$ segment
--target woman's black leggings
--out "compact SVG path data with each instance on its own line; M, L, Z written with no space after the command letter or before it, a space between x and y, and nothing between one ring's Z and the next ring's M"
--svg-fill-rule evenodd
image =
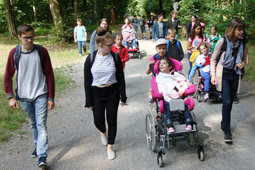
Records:
M106 131L105 118L105 109L106 111L106 117L108 125L108 144L112 145L114 143L117 131L117 114L119 103L120 97L119 88L116 82L115 84L111 85L112 86L102 88L98 87L92 87L93 98L94 106L93 110L94 122L95 126L103 133L107 132Z

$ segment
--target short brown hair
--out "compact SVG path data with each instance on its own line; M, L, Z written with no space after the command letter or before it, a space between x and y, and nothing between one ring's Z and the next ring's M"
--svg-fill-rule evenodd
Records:
M98 46L100 42L101 43L103 44L105 41L105 39L113 39L113 37L111 33L103 28L104 27L98 27L97 29L96 42Z
M24 34L29 31L33 31L34 32L33 26L32 28L31 26L24 24L23 24L19 26L18 29L18 33L19 35Z
M77 17L77 22L82 22L82 19L78 18Z
M231 20L228 25L228 26L225 31L225 34L228 39L228 40L232 40L234 37L234 32L237 28L242 29L244 30L245 26L245 23L241 20L240 19L235 17L236 18L231 19Z
M169 66L169 67L173 67L171 69L172 71L174 69L174 65L167 55L165 55L159 60L162 61L160 60L165 60Z
M115 40L117 37L121 37L122 41L123 39L123 38L122 34L118 33L116 34L115 35Z
M177 11L176 10L172 10L171 13L172 16L175 12L177 15Z
M176 30L172 28L169 28L168 30L168 34L176 34Z

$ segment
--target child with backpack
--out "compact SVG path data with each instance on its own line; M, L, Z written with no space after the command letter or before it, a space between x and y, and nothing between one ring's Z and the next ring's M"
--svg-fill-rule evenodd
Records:
M171 28L169 29L168 30L168 36L166 36L170 39L167 42L167 56L177 60L180 61L184 58L184 54L181 43L177 40L175 38L176 34L176 30L172 28Z
M204 42L200 44L199 49L200 53L197 57L194 62L194 64L192 68L188 77L189 81L192 81L192 78L194 74L196 69L199 68L202 74L203 79L204 77L204 98L205 100L209 98L210 84L210 62L211 54L209 52L209 44L206 42Z
M138 25L138 20L136 15L135 14L133 19L132 17L131 24L133 25L135 32L137 32L139 24Z
M208 38L207 42L210 43L211 46L213 46L214 40L217 36L220 40L221 36L220 34L217 34L217 26L214 25L214 27L213 25L210 29L211 33L212 34L208 36Z
M77 20L77 25L74 29L74 41L77 42L79 51L79 56L82 56L82 47L84 51L85 54L86 52L86 46L85 42L87 41L87 34L85 26L81 25L82 21L79 17Z
M48 166L46 161L47 155L48 143L47 126L46 124L48 111L54 108L55 84L54 75L49 54L48 53L47 49L46 49L40 45L33 44L34 38L34 30L31 26L23 24L18 27L18 37L22 44L17 46L11 50L7 61L5 74L4 79L4 88L6 93L9 100L9 106L15 109L19 108L17 100L19 100L22 109L27 116L29 120L30 128L33 136L35 147L34 151L32 153L32 157L34 158L38 157L38 168L47 168ZM17 70L16 87L16 99L14 96L13 86L13 82L12 78Z
M120 57L122 62L123 70L124 71L125 66L125 62L129 61L129 57L128 52L125 46L122 45L122 42L123 38L121 34L116 34L115 39L116 44L114 44L111 51L115 52L115 53L119 54Z
M141 39L145 39L146 41L146 32L145 25L146 23L145 16L142 16L142 20L140 20L141 36Z

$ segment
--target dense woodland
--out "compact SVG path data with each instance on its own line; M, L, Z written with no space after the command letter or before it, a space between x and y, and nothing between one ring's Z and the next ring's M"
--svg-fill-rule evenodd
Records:
M100 18L106 17L110 20L112 24L119 23L123 23L123 18L128 15L136 15L140 16L145 15L148 19L151 14L163 13L166 19L170 17L170 11L173 10L173 0L39 0L0 0L0 34L8 35L15 38L17 34L16 30L17 26L23 23L29 24L37 28L48 29L52 35L66 40L71 39L73 27L76 25L76 18L79 17L83 19L83 25L87 26L97 24ZM178 17L184 26L190 22L191 15L198 15L199 21L206 22L206 31L209 32L210 26L217 25L220 33L223 33L229 21L232 17L239 17L244 20L247 25L246 30L249 35L249 41L255 39L255 34L254 30L255 22L255 0L178 0Z

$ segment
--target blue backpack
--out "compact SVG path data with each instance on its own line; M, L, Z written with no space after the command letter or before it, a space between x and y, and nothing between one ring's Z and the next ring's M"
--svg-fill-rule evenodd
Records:
M177 39L176 42L178 48L179 53L180 51L180 43ZM167 54L168 52L169 44L170 40L168 40L167 43Z

